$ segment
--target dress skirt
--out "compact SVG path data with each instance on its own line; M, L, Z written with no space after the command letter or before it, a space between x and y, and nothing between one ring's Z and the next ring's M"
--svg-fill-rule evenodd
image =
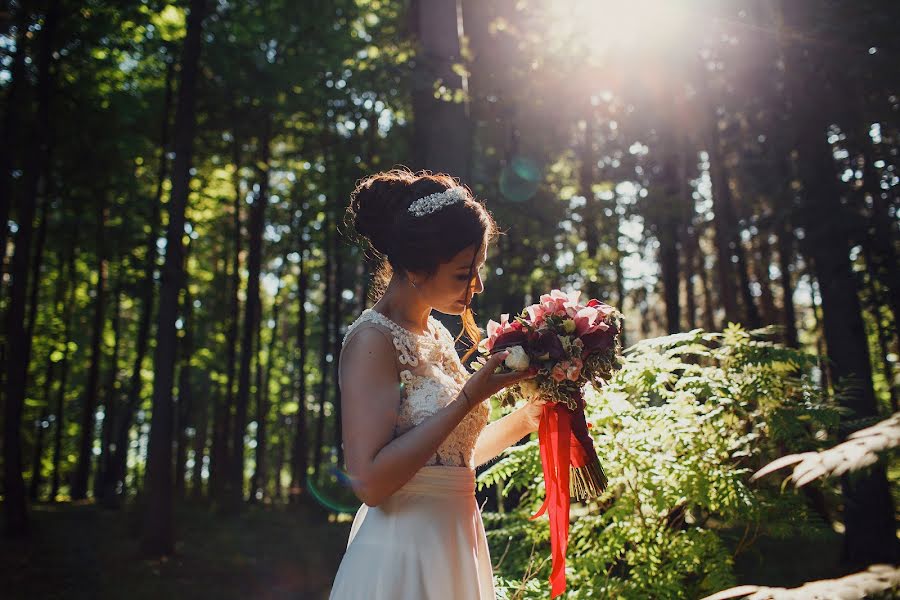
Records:
M480 511L475 500L475 471L467 467L425 466L410 481L377 507L361 506L355 516L349 536L348 545L332 586L329 600L495 600L490 556Z

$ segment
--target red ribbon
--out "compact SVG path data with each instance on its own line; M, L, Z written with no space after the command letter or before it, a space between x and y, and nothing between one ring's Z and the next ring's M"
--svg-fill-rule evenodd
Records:
M551 600L564 592L566 588L565 561L569 532L569 510L570 506L569 485L569 477L571 438L571 412L564 404L548 403L544 405L539 427L539 439L542 465L546 489L545 501L537 512L529 519L534 520L549 510L552 564L550 580L551 588Z

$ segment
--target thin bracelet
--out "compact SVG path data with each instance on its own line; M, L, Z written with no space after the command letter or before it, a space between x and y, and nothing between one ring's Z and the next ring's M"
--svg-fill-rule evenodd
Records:
M471 409L472 408L470 399L469 398L464 389L462 387L461 392L464 396L466 398L466 402L467 408Z

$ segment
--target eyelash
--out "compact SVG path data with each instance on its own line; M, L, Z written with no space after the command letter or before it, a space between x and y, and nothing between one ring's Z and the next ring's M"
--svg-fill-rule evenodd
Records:
M468 277L465 275L460 275L462 276L457 276L458 281L467 281ZM485 268L485 267L483 263L478 269L479 272Z

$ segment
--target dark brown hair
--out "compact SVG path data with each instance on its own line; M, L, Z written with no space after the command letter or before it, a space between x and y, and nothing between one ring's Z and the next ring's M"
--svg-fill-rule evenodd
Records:
M345 223L352 225L358 237L367 244L377 265L369 298L374 302L382 296L393 274L406 278L409 272L421 272L430 277L436 273L439 265L448 262L465 248L475 244L490 243L498 234L497 225L487 209L466 188L467 196L464 200L423 216L416 216L408 212L408 208L415 200L460 185L456 179L448 175L423 171L413 172L405 168L398 168L369 176L358 182L345 215ZM481 332L475 321L471 308L468 303L462 315L463 331L456 337L458 341L464 332L473 344L463 359L471 355L481 338ZM470 265L466 297L468 298L474 276L476 252Z

